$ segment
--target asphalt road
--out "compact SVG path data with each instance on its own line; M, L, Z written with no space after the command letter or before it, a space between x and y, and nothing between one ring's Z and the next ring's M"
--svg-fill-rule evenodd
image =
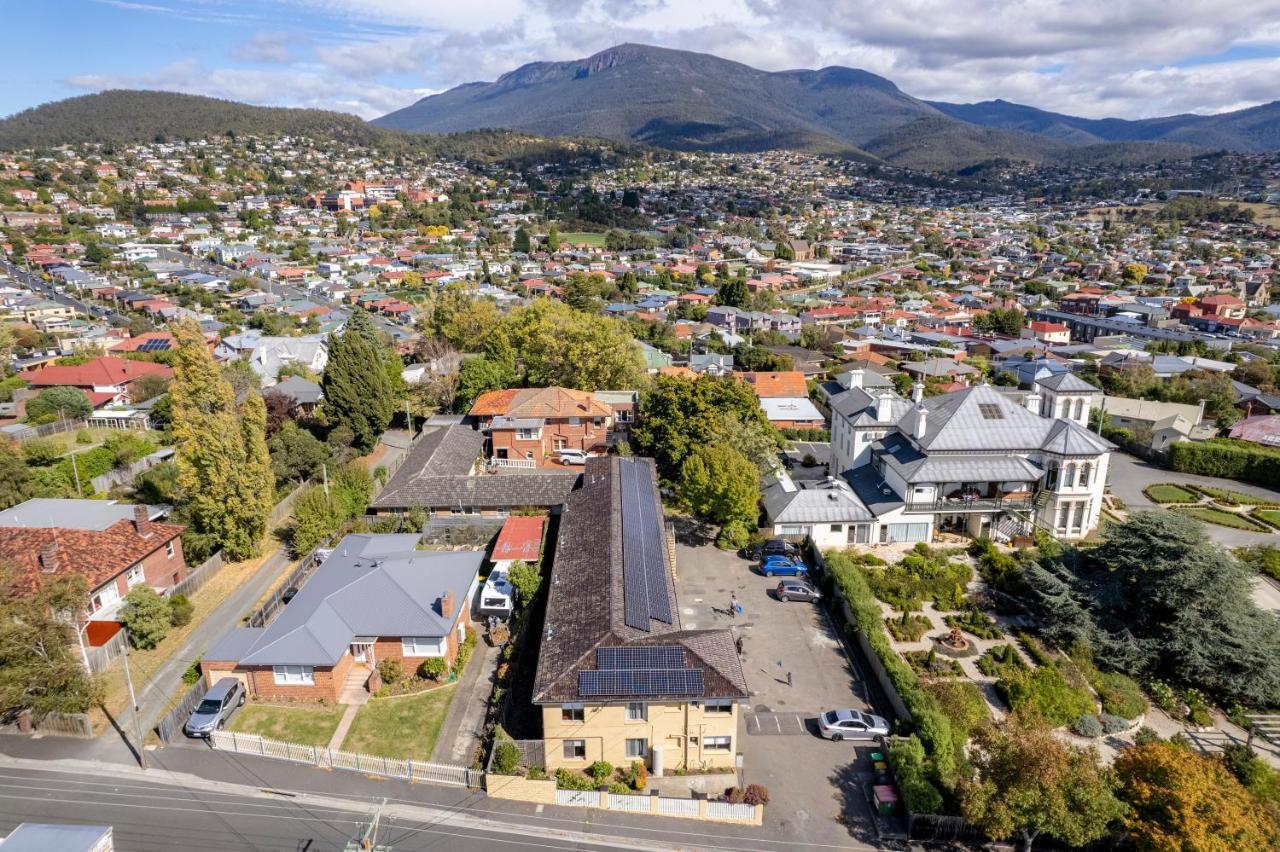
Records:
M343 849L348 842L360 836L370 817L358 809L300 803L289 799L254 797L138 781L89 777L72 773L0 768L0 832L7 833L22 822L112 824L117 852L144 852L253 850L257 852L324 852ZM457 850L463 852L490 850L605 850L621 846L588 844L575 840L454 825L447 819L420 821L388 816L383 819L376 839L396 852L423 850Z

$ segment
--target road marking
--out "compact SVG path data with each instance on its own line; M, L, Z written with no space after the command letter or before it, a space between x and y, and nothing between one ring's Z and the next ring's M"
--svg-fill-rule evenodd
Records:
M808 735L809 730L806 724L806 719L814 717L817 713L783 712L763 711L756 713L748 713L746 718L748 735L783 736Z

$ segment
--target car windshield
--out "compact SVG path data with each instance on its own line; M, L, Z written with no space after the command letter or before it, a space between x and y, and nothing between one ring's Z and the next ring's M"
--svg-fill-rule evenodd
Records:
M221 702L214 699L204 699L197 708L196 712L201 714L214 713L218 712L221 707Z
M835 711L830 711L825 714L825 719L828 724L836 724L838 717Z

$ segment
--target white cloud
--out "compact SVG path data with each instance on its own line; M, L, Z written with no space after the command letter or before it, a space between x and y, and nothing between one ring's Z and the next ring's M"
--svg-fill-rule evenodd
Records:
M498 76L530 61L578 59L625 40L705 51L767 70L846 65L881 74L917 97L965 102L1001 98L1079 115L1142 117L1185 111L1222 111L1280 98L1278 60L1266 56L1280 52L1280 0L1058 0L717 0L475 0L449 3L436 0L256 0L252 14L271 23L263 30L295 28L314 37L304 43L283 32L261 33L231 53L231 59L280 66L268 71L203 67L173 83L171 69L135 77L146 84L279 103L347 108L366 116L408 104L423 92ZM99 0L172 14L171 0ZM1184 63L1246 46L1245 57L1196 66ZM203 14L220 11L218 2L190 6Z

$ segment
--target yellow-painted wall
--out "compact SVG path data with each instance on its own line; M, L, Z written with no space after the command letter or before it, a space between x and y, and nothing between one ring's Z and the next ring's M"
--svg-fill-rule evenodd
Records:
M563 720L561 706L543 706L543 726L547 769L552 772L561 767L584 769L597 760L604 760L616 766L627 766L634 758L626 757L626 739L647 738L649 749L660 748L664 751L664 771L669 772L678 768L690 769L734 767L739 746L737 742L738 706L733 704L729 713L708 713L702 706L683 703L647 704L645 720L628 720L626 703L603 705L586 705L582 722ZM564 740L585 740L586 754L584 759L564 759ZM705 751L702 739L708 736L730 736L730 747L726 750ZM647 755L644 762L652 770L654 761Z

